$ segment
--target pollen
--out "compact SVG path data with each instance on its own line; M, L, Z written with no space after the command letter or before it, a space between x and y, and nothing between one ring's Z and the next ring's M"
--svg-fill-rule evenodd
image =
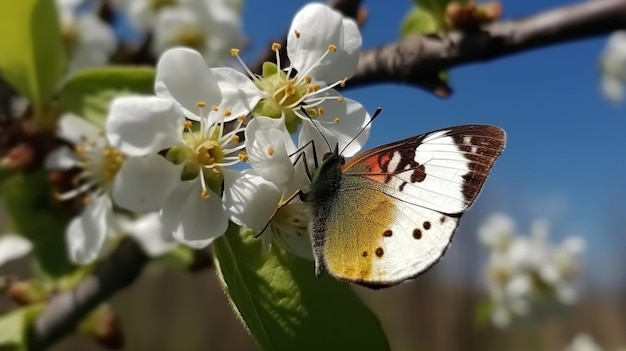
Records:
M80 145L76 145L74 148L74 151L79 155L83 155L85 154L85 150L84 146Z
M296 37L297 38L299 39L301 34L298 30L294 30L294 33Z
M331 43L328 47L328 51L332 52L336 52L337 48L336 45L332 44Z
M344 101L343 95L342 97L341 95L337 97L337 101L340 103L343 103Z
M204 108L206 105L206 103L202 101L199 101L196 103L197 107L202 108Z
M218 106L216 105L212 105L211 107L212 111L218 111Z
M334 119L334 123L337 124L341 123L340 122L340 118L338 117Z
M230 52L231 56L235 57L239 55L240 50L236 48L231 48Z
M185 120L183 123L183 127L187 129L190 129L192 126L192 122L188 120Z
M313 108L309 108L308 110L307 108L307 115L312 118L317 117L318 117L318 112L317 110Z
M309 84L312 82L312 77L309 75L308 74L305 78L306 83Z
M341 80L340 85L342 88L345 87L347 79L348 79L346 76L345 78Z
M244 163L248 161L248 157L247 153L246 153L242 151L238 155L239 160Z
M223 113L223 115L227 117L230 116L231 116L232 112L230 110L226 109L225 109Z
M268 146L266 152L267 150L267 154L270 156L272 156L274 154L274 150L272 146Z
M282 46L281 45L281 44L274 42L271 47L272 51L276 52L276 51L280 50Z
M318 111L317 111L320 116L323 115L324 115L325 111L326 110L322 107L318 108Z
M92 198L89 196L84 196L82 200L84 206L86 206L92 203Z
M317 91L322 87L318 84L314 84L310 86L309 89L310 92L315 92Z
M240 137L238 135L234 135L231 137L231 141L234 143L239 143L240 141Z
M245 120L246 116L242 114L243 115L238 116L237 119L239 122L243 123Z
M207 189L203 189L201 193L201 197L204 199L208 199L210 196L209 191Z

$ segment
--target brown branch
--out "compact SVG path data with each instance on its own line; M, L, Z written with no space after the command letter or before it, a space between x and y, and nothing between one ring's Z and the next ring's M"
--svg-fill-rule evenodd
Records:
M123 241L115 252L90 276L85 279L72 290L60 293L53 298L42 313L38 317L29 333L29 350L41 350L46 349L66 335L74 331L79 322L91 311L100 304L106 301L116 293L134 282L139 275L148 261L148 258L134 240L127 239Z
M594 0L550 10L527 18L517 20L497 22L472 32L452 32L444 39L434 36L415 35L396 43L361 53L357 72L346 87L355 87L380 83L404 83L422 88L441 96L447 96L437 91L442 87L433 80L435 72L474 62L483 62L532 49L605 34L621 29L626 28L626 0Z

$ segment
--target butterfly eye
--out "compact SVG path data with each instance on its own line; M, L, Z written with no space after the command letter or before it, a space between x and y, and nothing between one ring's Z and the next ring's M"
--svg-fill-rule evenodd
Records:
M328 159L331 155L333 153L328 152L326 153L322 156L322 161L324 161Z

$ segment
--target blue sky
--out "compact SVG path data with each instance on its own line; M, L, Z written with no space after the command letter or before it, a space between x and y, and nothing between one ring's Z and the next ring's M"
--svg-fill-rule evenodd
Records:
M412 87L388 84L344 91L346 96L360 101L372 112L380 105L383 109L383 115L375 122L367 148L436 129L458 124L483 123L497 125L507 130L508 140L506 150L498 161L476 206L472 209L482 217L491 212L502 211L512 215L525 232L534 218L544 218L550 221L554 239L577 233L588 240L587 260L590 269L604 271L624 261L616 261L626 244L625 229L618 224L626 223L626 208L622 203L626 193L626 165L622 152L626 150L626 106L613 104L603 98L599 90L598 57L607 38L597 38L535 50L486 63L467 65L450 71L451 84L455 91L452 97L442 100ZM244 29L252 41L252 46L246 56L252 58L287 30L292 16L305 1L247 1L244 10ZM397 40L399 23L412 4L409 0L401 1L365 1L371 15L362 32L364 50ZM574 1L509 1L503 2L505 18L519 18Z

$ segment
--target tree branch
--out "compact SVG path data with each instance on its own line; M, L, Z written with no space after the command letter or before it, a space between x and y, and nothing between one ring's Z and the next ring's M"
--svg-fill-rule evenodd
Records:
M88 277L72 290L60 293L49 302L46 308L38 317L29 333L29 350L44 350L74 330L80 321L93 309L136 280L149 259L134 240L126 239L120 243L118 248L92 275Z
M386 46L361 53L357 71L346 87L355 87L380 83L404 83L422 88L441 96L447 96L442 86L435 81L437 72L453 67L475 62L483 62L528 50L609 33L626 27L626 0L594 0L547 11L524 19L498 22L485 26L478 30L464 33L453 30L445 39L434 36L416 35Z

